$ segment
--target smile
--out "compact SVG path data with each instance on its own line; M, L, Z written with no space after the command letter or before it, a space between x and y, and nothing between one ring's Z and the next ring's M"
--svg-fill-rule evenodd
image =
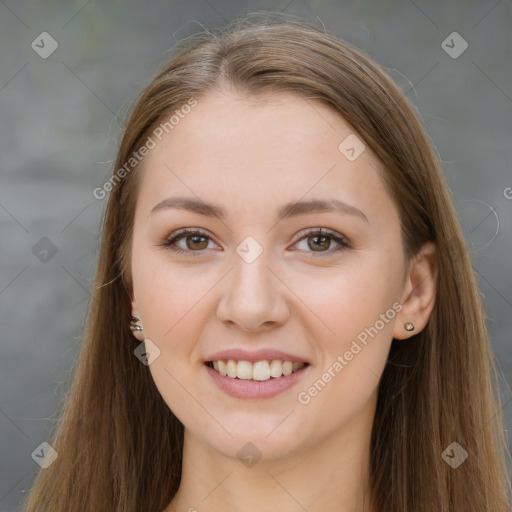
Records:
M309 363L277 360L260 360L253 363L248 360L223 360L207 361L204 366L215 384L224 392L236 398L245 399L261 399L273 397L292 387L310 371L312 367Z
M236 361L232 359L227 360L210 361L206 364L222 375L234 379L265 381L274 378L278 378L290 375L308 365L306 363L294 362L290 361L272 360L263 360L252 363L245 360Z

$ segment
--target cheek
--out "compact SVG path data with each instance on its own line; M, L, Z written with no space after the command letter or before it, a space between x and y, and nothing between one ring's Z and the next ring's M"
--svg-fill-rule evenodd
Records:
M160 355L148 366L153 380L163 399L179 420L188 425L193 424L201 430L211 428L208 417L201 406L202 400L198 402L190 397L199 395L195 389L197 375L200 365L195 350L204 328L208 298L207 293L219 279L209 273L194 272L190 269L164 263L149 252L139 254L135 253L133 258L134 288L138 308L144 321L144 334L160 349Z
M138 308L144 321L144 330L147 337L157 339L165 347L172 345L179 337L181 346L189 340L194 338L184 336L183 329L192 328L200 324L196 319L198 311L197 307L205 294L215 283L215 277L209 273L199 272L190 267L167 263L162 249L158 247L158 251L145 249L134 250L132 260L132 268L135 297Z
M204 414L199 410L195 410L194 402L187 391L191 391L198 365L191 366L193 349L199 338L203 319L198 318L202 297L210 285L208 276L197 276L195 280L186 269L164 264L161 257L156 257L154 251L140 248L132 252L132 267L135 298L137 307L143 320L145 338L150 339L159 349L159 355L149 366L149 370L156 386L167 405L181 421L188 423L194 419L195 423L205 421Z
M294 292L301 298L309 311L308 316L318 324L312 332L317 333L318 343L330 353L340 351L349 346L351 341L377 322L377 329L386 339L392 331L393 320L395 313L392 306L399 294L399 283L400 269L396 262L392 263L391 258L382 258L375 254L357 260L357 264L352 264L348 260L346 265L325 270L325 275L296 276L292 279ZM381 315L385 316L384 321L380 320ZM364 333L359 338L364 341ZM355 258L351 261L356 262Z
M378 300L366 301L364 308L356 299L357 295L352 295L352 300L344 298L338 301L337 306L323 310L323 318L337 334L333 336L330 332L315 340L319 354L319 363L314 373L297 391L296 398L303 422L319 425L327 432L334 432L339 426L347 423L355 416L361 414L369 414L368 423L372 422L371 416L376 397L380 377L385 366L392 338L392 319L387 324L379 319L379 315L389 308L381 307ZM379 330L374 327L378 321L377 327L383 327Z
M357 266L348 265L343 269L333 270L323 286L319 286L318 279L301 280L301 286L295 288L299 296L306 297L307 306L322 322L320 327L309 326L310 332L315 332L314 344L319 360L315 375L301 389L303 396L297 400L303 405L309 404L324 421L342 421L341 417L352 413L364 405L376 390L388 356L396 314L400 307L396 300L400 295L400 282L401 270L399 258L375 254L360 260ZM340 409L332 410L329 404L343 404Z

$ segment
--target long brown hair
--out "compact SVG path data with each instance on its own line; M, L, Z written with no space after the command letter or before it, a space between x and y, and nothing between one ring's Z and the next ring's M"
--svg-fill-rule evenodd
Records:
M56 461L37 475L25 504L27 512L92 511L115 512L161 512L169 503L180 485L183 427L161 397L147 368L134 355L134 339L128 325L131 308L130 252L137 187L138 164L131 169L125 165L163 119L192 99L198 100L213 89L227 88L247 97L282 91L295 92L307 99L321 101L342 115L386 165L385 184L399 212L405 253L411 259L427 240L437 245L439 269L435 307L425 329L406 341L394 340L381 380L371 440L371 484L376 512L436 512L510 512L510 478L506 467L504 426L498 389L498 374L486 328L485 315L475 275L449 191L436 156L412 106L391 79L364 53L304 20L265 17L262 21L253 16L236 20L224 29L199 33L178 44L177 54L142 92L127 124L114 167L104 222L94 292L80 353L67 396L57 412L58 419L49 443L59 452ZM456 470L443 460L442 453L455 441L469 456Z

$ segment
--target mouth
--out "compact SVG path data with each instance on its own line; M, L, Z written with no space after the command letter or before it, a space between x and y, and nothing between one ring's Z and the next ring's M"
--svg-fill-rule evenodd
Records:
M271 360L262 360L254 362L243 360L237 360L230 359L226 360L206 361L205 365L221 375L232 379L262 381L274 380L286 377L301 370L309 365L309 363L288 361L275 359Z

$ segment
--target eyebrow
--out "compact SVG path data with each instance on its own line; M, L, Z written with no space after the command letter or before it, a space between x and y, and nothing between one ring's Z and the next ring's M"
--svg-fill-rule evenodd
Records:
M327 200L315 199L306 201L290 202L282 206L278 212L277 217L284 219L307 214L327 212L333 212L360 217L369 224L369 220L361 210L340 200L332 198ZM226 214L225 210L221 207L192 197L170 197L160 202L152 208L151 214L161 210L170 209L179 209L209 217L225 218Z

